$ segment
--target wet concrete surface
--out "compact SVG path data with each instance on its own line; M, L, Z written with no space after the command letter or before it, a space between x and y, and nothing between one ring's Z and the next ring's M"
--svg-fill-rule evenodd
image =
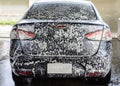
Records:
M112 42L113 48L113 52L112 67L112 71L111 82L108 84L102 84L96 83L96 84L94 83L93 85L93 82L88 82L84 80L76 79L33 79L32 82L27 85L23 84L19 85L20 86L120 86L120 41L116 39L113 39ZM8 51L9 53L9 40L0 40L0 86L15 86L13 81L12 78L10 65ZM17 84L16 86L18 86Z

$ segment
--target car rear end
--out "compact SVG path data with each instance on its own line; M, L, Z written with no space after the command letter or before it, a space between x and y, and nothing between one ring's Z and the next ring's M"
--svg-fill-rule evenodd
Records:
M35 9L38 11L32 10L28 11L28 13L22 21L14 26L12 31L11 34L11 49L10 53L13 70L14 73L19 76L45 77L62 77L66 78L79 77L104 77L109 73L111 66L111 55L112 57L111 48L111 36L109 27L104 23L102 21L94 10L92 5L82 1L82 4L77 4L65 3L67 4L59 3L46 3L48 4L43 3L39 6L39 11ZM78 11L79 6L83 7L85 3L86 4L78 13L74 14L74 13ZM56 13L54 16L51 12L53 8L56 8L53 12L55 11ZM42 12L38 15L33 13L35 13L35 12ZM73 12L71 15L65 15L70 13ZM61 6L62 7L66 8L65 10L62 8L61 10ZM83 15L77 15L80 14L83 13ZM67 9L68 13L65 11ZM36 8L37 8L38 7L36 4ZM63 14L62 12L64 12L64 16Z

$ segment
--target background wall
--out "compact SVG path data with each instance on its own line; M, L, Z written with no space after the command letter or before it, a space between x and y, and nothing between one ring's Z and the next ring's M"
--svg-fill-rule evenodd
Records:
M14 19L12 20L18 19L22 16L23 16L27 9L28 9L29 5L29 1L27 0L0 0L0 20L5 20Z
M106 23L108 23L113 33L117 32L118 26L118 18L120 18L120 0L91 0L97 8L102 17L105 22L106 20Z
M120 8L119 10L120 6L120 0L89 0L92 1L98 10L102 17L104 21L109 24L113 33L116 33L117 31L118 26L117 22L118 24L118 19L120 16ZM8 0L10 1L6 0L0 0L0 20L3 19L3 20L7 18L8 19L20 19L25 13L28 9L32 2L36 0Z

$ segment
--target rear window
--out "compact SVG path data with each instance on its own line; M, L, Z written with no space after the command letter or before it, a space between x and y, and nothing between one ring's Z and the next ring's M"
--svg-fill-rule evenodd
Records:
M74 3L76 4L68 3L36 3L38 4L34 4L28 12L24 18L25 19L30 19L45 20L95 20L97 19L96 14L94 10L94 9L91 4L82 3L78 4Z

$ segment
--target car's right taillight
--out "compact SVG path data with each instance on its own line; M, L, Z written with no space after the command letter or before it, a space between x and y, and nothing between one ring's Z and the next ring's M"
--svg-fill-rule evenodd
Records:
M94 40L101 40L110 41L112 39L110 30L108 29L103 29L105 30L100 30L93 32L92 32L85 34L85 36L87 39Z

